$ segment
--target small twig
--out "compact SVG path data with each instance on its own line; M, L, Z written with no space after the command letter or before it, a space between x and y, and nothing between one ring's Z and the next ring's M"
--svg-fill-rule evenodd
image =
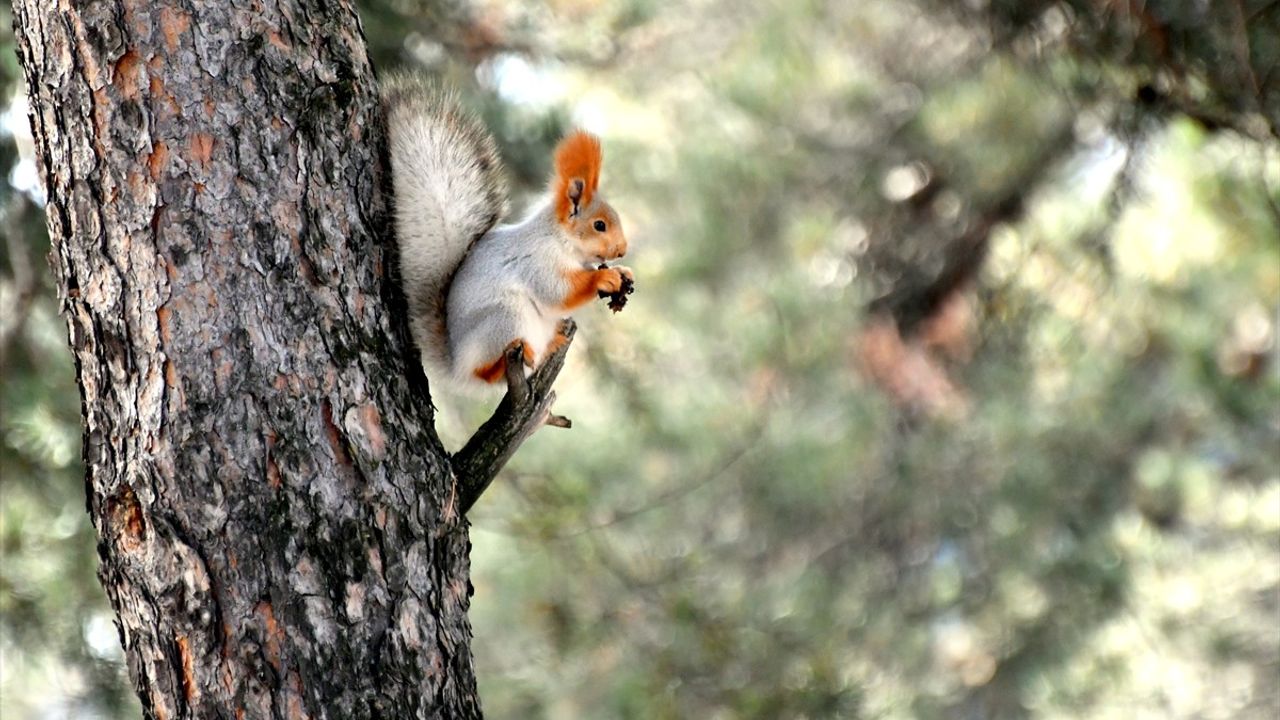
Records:
M526 380L524 376L523 349L518 345L508 351L506 376L508 391L491 418L482 425L462 449L452 457L452 466L458 482L460 511L464 514L471 508L522 443L545 423L559 427L571 427L569 419L549 413L555 396L552 386L561 369L577 326L570 319L561 328L567 340Z

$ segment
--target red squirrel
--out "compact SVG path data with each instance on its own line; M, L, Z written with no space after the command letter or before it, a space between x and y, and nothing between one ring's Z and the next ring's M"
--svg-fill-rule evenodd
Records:
M454 97L413 76L401 75L384 82L383 99L388 125L397 236L403 288L408 301L411 330L430 380L448 378L457 386L498 383L505 377L507 349L522 343L527 374L566 341L560 325L572 310L597 297L614 296L615 311L631 288L633 273L627 267L604 265L626 254L628 243L617 213L598 191L602 154L599 138L578 129L558 143L548 195L516 223L497 225L507 210L507 191L493 135Z

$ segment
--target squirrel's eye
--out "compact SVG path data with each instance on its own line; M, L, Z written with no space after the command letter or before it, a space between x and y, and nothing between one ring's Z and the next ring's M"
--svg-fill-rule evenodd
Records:
M599 232L604 232L606 229L606 223L602 220L596 220L593 224L594 229Z

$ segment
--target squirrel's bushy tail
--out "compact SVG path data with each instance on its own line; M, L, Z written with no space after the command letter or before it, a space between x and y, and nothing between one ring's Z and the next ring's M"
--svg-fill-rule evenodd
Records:
M418 77L409 74L392 76L382 83L382 99L388 125L394 201L394 217L401 273L409 307L411 330L431 379L448 377L451 369L445 323L445 304L451 279L473 243L493 227L506 210L507 191L501 163L493 137L475 116L460 106L455 96Z

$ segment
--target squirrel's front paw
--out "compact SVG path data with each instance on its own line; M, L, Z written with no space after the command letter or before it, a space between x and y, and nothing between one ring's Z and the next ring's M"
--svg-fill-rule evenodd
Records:
M601 265L600 271L610 273L609 280L616 280L616 284L606 289L603 285L598 292L599 298L609 298L608 307L615 313L621 311L626 304L628 295L634 292L634 275L629 268L622 266L610 268Z
M605 294L611 294L619 292L623 287L625 282L633 279L633 274L631 269L621 266L606 268L601 269L599 277L598 291Z

